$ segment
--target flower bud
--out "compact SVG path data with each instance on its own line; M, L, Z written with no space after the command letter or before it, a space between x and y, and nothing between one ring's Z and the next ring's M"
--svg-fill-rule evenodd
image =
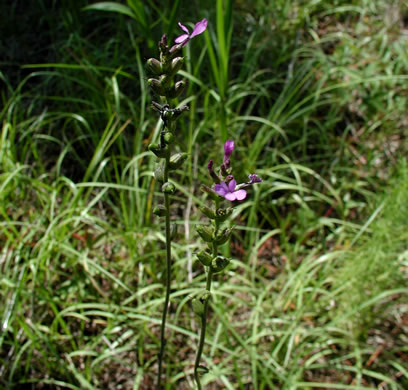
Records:
M199 234L202 239L207 242L212 242L213 240L214 227L200 225L196 228L198 234Z
M203 250L197 253L196 254L197 259L205 266L210 266L213 259L213 256L207 252Z
M148 79L148 85L150 86L154 93L161 96L165 96L165 91L161 84L159 80L153 78L149 78L151 79Z
M158 206L154 207L153 212L156 216L161 217L166 215L166 210L164 206L162 205L156 205Z
M165 75L161 75L159 79L160 83L160 85L164 88L168 86L171 81L171 77L169 75L163 74Z
M171 88L167 91L167 95L166 96L170 98L177 98L184 90L186 85L186 81L182 80L180 81L179 81Z
M159 42L159 50L164 54L166 54L168 50L168 46L167 37L165 34L163 34L160 41Z
M168 147L162 148L156 143L151 143L148 148L149 150L150 151L154 153L157 157L161 158L165 158L168 152Z
M184 63L184 57L176 57L171 61L170 70L171 74L174 75L181 69Z
M226 209L220 208L216 210L216 218L219 222L223 222L228 219L228 217L232 214L233 210L231 207Z
M162 188L162 192L166 194L174 194L175 190L175 187L173 183L167 182L163 184L161 190Z
M217 273L222 271L229 265L230 261L230 260L222 256L219 256L212 260L211 268L214 273Z
M170 228L170 239L172 240L176 238L177 237L178 229L176 224L172 224Z
M219 245L226 243L231 236L232 232L232 229L230 228L224 228L223 230L219 232L215 235L214 242Z
M150 72L156 75L158 75L162 74L162 66L161 62L154 58L151 58L147 60L147 67Z
M160 183L163 183L164 181L164 168L162 164L161 164L157 166L154 171L154 176L156 180Z
M207 167L210 175L213 180L216 184L220 184L220 180L218 176L215 173L213 167L213 160L209 160L208 165Z
M196 297L192 299L193 312L199 316L202 316L204 312L204 306L206 301L210 298L211 294L209 291L205 290L201 292L200 292Z
M172 171L173 170L180 168L186 159L187 159L188 155L187 153L176 153L170 157L169 163L169 167Z
M211 219L215 219L216 217L216 213L210 208L206 206L203 206L199 207L200 211L209 218Z
M178 44L174 45L169 49L169 55L170 59L173 58L175 58L179 52L182 48L182 45Z
M192 301L192 305L193 311L196 315L200 317L203 315L204 311L204 305L199 298L194 298Z
M171 144L173 143L175 138L173 133L168 131L164 134L163 139L166 145L167 144Z

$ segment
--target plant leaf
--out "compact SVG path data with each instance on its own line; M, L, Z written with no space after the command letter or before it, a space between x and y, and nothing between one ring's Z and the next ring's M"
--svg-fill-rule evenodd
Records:
M84 10L95 10L109 12L114 12L123 14L129 16L134 19L138 19L137 18L132 9L129 7L125 5L119 3L113 2L98 2L100 3L91 4L81 9Z

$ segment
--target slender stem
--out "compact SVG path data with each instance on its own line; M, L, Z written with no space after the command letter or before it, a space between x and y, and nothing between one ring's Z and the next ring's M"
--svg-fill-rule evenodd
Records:
M202 389L198 370L201 357L203 350L205 339L208 310L210 297L209 295L204 302L204 308L203 313L201 317L201 326L202 324L201 330L199 344L196 357L194 370L194 374L195 380L197 384L198 390ZM212 281L213 271L211 266L209 266L208 269L206 283L206 289L210 294L211 290L211 285ZM216 257L218 253L218 248L217 244L213 243L212 246L212 251L213 257ZM218 221L214 221L216 234L218 230Z
M158 369L157 386L157 390L161 390L161 381L162 365L165 346L166 345L165 334L166 319L167 315L170 297L171 277L171 253L170 220L170 203L169 194L164 193L165 219L166 250L166 290L164 306L162 317L161 329L160 344L160 351L158 357ZM166 183L168 180L168 175L169 167L170 151L169 151L165 160L164 175L164 182Z

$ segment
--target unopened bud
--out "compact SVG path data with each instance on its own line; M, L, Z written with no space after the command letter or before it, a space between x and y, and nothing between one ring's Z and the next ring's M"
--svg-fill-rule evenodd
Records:
M154 176L156 180L160 183L163 183L164 181L164 168L161 163L160 165L157 166L154 171Z
M196 315L200 317L203 315L204 311L204 305L199 298L194 298L192 301L192 305L193 311Z
M151 58L147 60L147 64L148 70L152 73L156 75L158 75L162 74L162 66L161 62L154 58Z
M167 182L163 184L161 190L162 188L162 192L166 194L173 194L175 191L175 187L173 183Z
M215 219L217 217L215 211L210 208L206 206L203 206L199 207L200 211L209 218L211 219Z
M161 148L161 146L156 143L151 143L148 148L149 150L149 151L153 152L156 156L160 158L164 158L166 157L168 152L168 148L167 147Z
M210 266L213 259L213 256L207 252L203 250L196 254L197 259L205 266Z
M220 208L216 210L216 218L219 222L223 222L232 214L233 210L233 208L229 208L225 209Z
M181 49L182 49L182 45L180 44L175 44L177 45L173 45L169 50L169 53L170 59L176 57Z
M163 139L166 144L172 144L174 142L174 138L175 138L173 133L168 131L164 134Z
M198 234L199 234L202 239L207 242L212 242L213 240L214 227L200 225L196 228Z
M168 86L171 80L171 77L165 74L163 75L161 75L159 79L160 83L160 85L164 88Z
M153 210L153 214L155 214L157 216L161 217L166 215L166 210L164 206L162 205L157 205Z
M209 291L203 290L205 291L200 292L196 297L192 299L192 304L194 313L201 317L204 314L205 302L210 298L211 294Z
M217 273L223 271L229 264L230 262L231 261L226 258L222 256L219 256L212 260L211 268L214 273Z
M167 36L164 34L163 34L160 41L159 42L159 49L162 51L167 51L168 49Z
M187 159L188 155L187 153L176 153L170 157L169 164L169 168L173 170L180 168L186 159Z
M180 81L179 81L171 88L167 91L167 96L170 98L176 98L184 91L186 84L187 83L183 80L182 80Z
M218 176L216 175L214 171L213 166L214 165L213 160L209 160L207 168L208 168L209 173L211 177L215 183L220 184L220 180Z
M184 57L176 57L171 61L170 70L171 74L173 75L177 73L182 67L184 63Z
M161 84L159 80L153 78L149 78L151 79L148 79L148 85L151 87L152 91L158 95L163 96L165 96L165 91Z
M172 224L170 228L170 239L172 240L176 238L177 236L178 230L178 226L176 224Z
M214 240L216 244L221 245L227 242L229 238L230 238L232 233L232 229L230 228L224 228L224 229L216 234Z

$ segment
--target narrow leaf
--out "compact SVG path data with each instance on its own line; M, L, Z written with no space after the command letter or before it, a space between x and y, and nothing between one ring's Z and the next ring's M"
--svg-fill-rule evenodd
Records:
M81 9L86 11L89 10L93 10L109 12L114 12L123 14L129 16L134 19L137 19L136 16L130 7L127 6L119 3L113 2L101 2L93 4L92 4Z

